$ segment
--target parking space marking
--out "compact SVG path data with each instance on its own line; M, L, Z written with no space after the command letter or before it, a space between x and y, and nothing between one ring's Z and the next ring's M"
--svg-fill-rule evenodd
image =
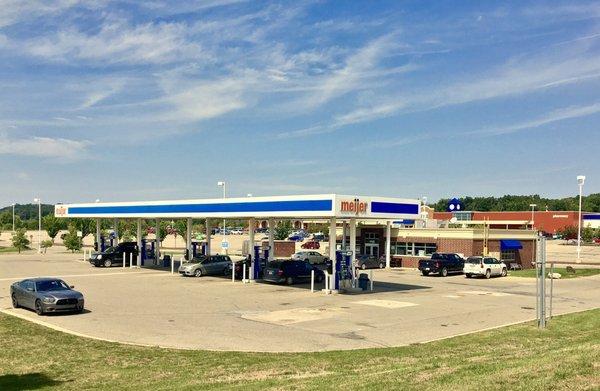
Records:
M482 296L488 296L499 297L512 296L512 294L500 292L482 291L460 291L459 294L475 295Z
M465 296L455 295L443 295L443 297L448 298L460 298Z
M101 273L89 274L76 274L68 275L52 276L44 275L44 277L59 278L82 277L110 276L119 275L130 275L134 274L136 275L143 274L147 274L149 275L154 274L159 275L158 273L142 271L137 272L127 271L122 271L118 272ZM35 278L31 276L22 276L20 277L2 278L0 281L5 281L20 280L30 278ZM171 275L169 274L165 273L165 275Z
M295 308L293 309L256 313L249 313L242 315L242 318L248 320L285 326L298 323L312 321L328 319L333 318L345 312L342 308Z
M391 309L395 309L409 307L418 305L417 303L406 302L390 300L372 299L374 300L370 300L358 301L352 303L358 304L379 307Z

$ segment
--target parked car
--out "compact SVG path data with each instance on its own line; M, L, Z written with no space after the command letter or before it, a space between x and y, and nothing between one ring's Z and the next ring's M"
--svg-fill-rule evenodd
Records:
M425 277L432 273L445 277L450 273L462 273L464 266L464 259L456 253L433 253L430 259L420 259L418 268Z
M235 278L241 280L243 277L243 268L246 267L246 278L250 278L250 270L251 264L248 258L234 261L229 266L228 271L229 269L228 275L231 276L231 271L234 266L235 268ZM260 275L262 275L266 266L266 260L262 259L260 261Z
M198 255L189 261L185 262L179 267L178 272L184 276L192 276L199 277L207 275L222 275L226 276L231 274L231 264L232 262L230 257L225 255L214 255L208 256L202 255Z
M230 233L236 235L242 235L244 232L243 228L234 228L230 230Z
M307 242L302 244L301 247L303 249L320 249L320 243L317 241L309 241Z
M125 254L125 265L129 267L131 256L135 264L138 254L138 250L137 243L133 242L122 242L115 246L108 247L104 251L92 253L90 257L89 262L96 267L104 266L105 267L109 267L117 265L123 266L123 254Z
M32 309L39 315L43 315L47 313L66 312L82 312L84 308L84 297L82 293L74 290L74 286L67 285L63 280L54 278L32 278L16 282L11 285L10 290L13 308L17 308L22 307Z
M323 264L327 262L328 257L325 256L315 251L301 251L294 253L291 257L291 259L297 261L303 261L308 262L312 264Z
M316 283L324 281L325 276L323 271L309 263L304 261L291 261L273 261L268 264L264 271L263 280L276 283L285 283L289 285L303 281L310 281L311 277L311 273L314 269Z
M317 241L326 241L326 238L324 234L320 232L316 233L315 232L312 236L312 240Z
M495 258L491 257L473 256L475 257L470 257L465 261L464 268L465 277L470 278L473 276L484 276L488 279L493 276L501 276L503 277L507 275L507 265L503 262Z
M381 260L371 255L357 255L355 261L355 267L363 270L367 269L380 268L385 268L385 260Z
M304 240L304 237L302 235L298 234L293 234L288 237L288 240L292 241L299 242Z

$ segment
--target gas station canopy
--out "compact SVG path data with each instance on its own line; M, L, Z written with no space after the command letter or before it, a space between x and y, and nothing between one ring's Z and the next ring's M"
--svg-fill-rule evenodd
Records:
M349 219L378 219L383 220L416 219L420 218L420 200L409 199L330 194L314 195L261 197L179 200L163 201L89 203L71 204L56 204L55 209L55 217L82 218L235 218L326 218Z

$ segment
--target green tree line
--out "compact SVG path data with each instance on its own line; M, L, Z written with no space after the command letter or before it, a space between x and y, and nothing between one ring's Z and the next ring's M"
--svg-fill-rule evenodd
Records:
M563 198L545 198L538 195L505 195L501 197L470 197L472 196L459 197L464 206L463 210L468 211L526 211L531 210L530 204L537 204L536 210L565 211L577 211L579 207L579 195ZM600 212L600 193L595 193L582 197L582 210L585 212ZM450 198L443 198L433 205L436 211L445 211Z

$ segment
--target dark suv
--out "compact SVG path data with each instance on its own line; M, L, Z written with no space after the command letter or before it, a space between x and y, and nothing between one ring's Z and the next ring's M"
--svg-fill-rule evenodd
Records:
M278 283L285 283L289 285L302 281L310 281L311 277L311 271L314 270L316 282L322 282L325 276L322 270L305 261L275 261L268 263L264 271L263 279L266 281Z
M122 242L115 246L109 247L103 251L92 253L89 262L96 267L104 266L105 267L110 267L114 265L123 265L123 254L125 254L125 265L129 267L131 254L133 254L133 261L135 264L138 254L137 242Z

